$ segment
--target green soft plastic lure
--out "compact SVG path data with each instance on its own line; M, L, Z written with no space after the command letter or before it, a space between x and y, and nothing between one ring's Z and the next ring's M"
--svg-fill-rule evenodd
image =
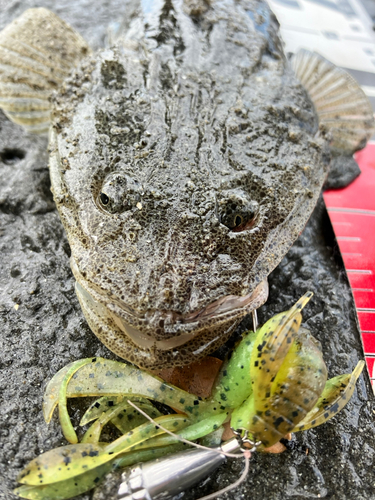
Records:
M30 462L18 477L19 486L14 492L21 497L36 500L64 500L92 489L113 469L156 458L176 451L181 448L180 438L194 441L201 438L212 439L227 421L234 430L248 431L253 440L261 442L260 449L272 446L288 433L306 430L326 422L343 408L353 394L355 383L365 364L361 360L351 374L341 375L327 381L327 370L318 344L308 331L300 327L302 319L301 311L313 294L309 291L289 310L273 317L255 332L245 334L221 369L210 398L203 400L133 366L101 358L89 358L72 363L60 370L48 384L44 396L43 411L46 422L50 422L55 406L59 407L59 417L64 435L71 444L47 452ZM79 443L67 411L67 397L101 396L90 407L81 420L81 426L93 422ZM116 426L122 435L111 443L100 443L101 430L109 422ZM152 405L153 401L165 404L182 413L163 415ZM154 420L152 424L127 402L132 401ZM178 437L169 436L156 424L176 433Z

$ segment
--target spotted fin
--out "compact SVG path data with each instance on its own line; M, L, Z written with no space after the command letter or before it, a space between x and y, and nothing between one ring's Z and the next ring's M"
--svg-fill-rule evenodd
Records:
M83 426L101 417L102 414L122 403L129 398L124 395L120 395L118 396L105 396L100 398L92 403L83 416L80 421L80 426ZM154 419L162 414L145 398L133 398L130 399L139 406ZM139 415L138 411L128 405L131 409L128 415ZM126 420L134 420L133 416ZM134 422L132 427L135 427ZM149 409L151 413L148 412Z
M159 417L153 422L147 422L115 440L111 443L105 446L92 443L79 443L72 445L67 445L48 451L31 461L20 474L17 479L19 483L32 486L37 486L50 484L76 477L78 478L87 471L94 469L106 463L111 462L116 456L125 452L142 443L147 440L166 433L157 424L169 430L175 430L179 431L183 428L189 426L189 420L183 415L172 414Z
M308 292L295 303L290 310L279 314L270 319L259 331L255 340L250 360L250 371L255 399L257 401L262 401L268 397L267 395L272 382L281 366L297 334L302 320L302 316L300 312L313 295L312 292Z
M84 493L98 485L103 479L108 472L110 472L113 467L113 463L109 461L88 470L81 475L78 482L76 477L70 477L67 479L49 484L35 485L24 484L14 490L13 493L19 497L31 500L52 500L54 499L63 500L72 498Z
M93 469L102 464L111 461L113 457L103 451L103 447L95 444L79 443L75 445L66 445L49 451L44 453L30 462L18 476L17 481L22 484L33 486L37 486L50 484L80 475L86 470ZM69 469L66 464L70 464Z
M30 500L62 500L72 498L84 493L97 486L111 469L115 469L125 467L137 463L144 462L164 456L181 450L187 446L182 443L177 443L179 444L152 449L148 449L125 454L116 459L112 462L107 462L92 469L89 469L79 476L79 480L74 476L64 480L58 481L58 477L56 477L56 482L50 484L40 485L29 485L25 484L15 489L14 494Z
M111 419L111 423L116 426L119 431L123 434L130 431L132 427L138 426L142 424L146 421L146 418L141 415L138 411L133 408L129 406L129 408L124 409L123 413L116 416ZM154 419L162 415L153 405L149 404L137 402L136 404L152 418Z
M101 433L105 425L109 422L111 422L124 434L139 426L146 422L146 418L142 415L126 401L123 401L112 406L108 406L106 410L101 413L93 424L89 427L81 441L83 443L99 443ZM150 417L154 419L162 415L153 405L146 400L140 401L136 400L137 406L147 413ZM89 414L87 411L80 423L81 427L83 418L90 419ZM100 398L103 399L110 399L108 398ZM104 408L105 404L102 405Z
M320 126L329 131L331 138L331 148L337 152L351 154L357 150L362 149L375 130L375 125L372 108L368 98L352 76L342 69L336 66L318 54L302 49L292 58L292 66L297 77L307 90L313 102L319 118Z
M170 406L193 417L198 417L204 412L211 413L217 410L217 401L213 400L202 401L196 396L167 383L158 378L131 365L97 357L99 358L89 358L71 363L56 374L47 385L43 400L43 414L48 423L56 406L61 403L66 407L63 400L72 397L129 395L132 399L136 397L151 399Z
M93 402L89 408L88 408L83 416L80 421L80 426L83 426L101 417L103 413L107 412L110 409L117 406L124 401L124 397L120 396L104 396Z
M44 8L33 8L26 11L0 32L0 106L9 119L34 133L43 133L48 130L50 121L50 104L49 99L53 91L58 88L71 71L90 50L84 39L67 24L52 12Z
M356 382L364 367L364 361L359 361L355 368L351 374L346 374L335 377L327 381L326 385L322 394L315 406L306 416L293 430L293 432L302 431L318 426L327 421L337 414L347 403L350 399L354 391Z

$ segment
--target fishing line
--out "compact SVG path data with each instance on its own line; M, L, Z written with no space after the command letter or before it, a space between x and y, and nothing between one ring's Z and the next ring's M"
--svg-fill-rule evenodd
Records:
M216 498L220 495L221 495L238 487L246 478L248 474L249 470L249 465L250 461L251 453L250 451L245 451L242 456L245 460L245 467L239 479L233 483L222 489L209 495L202 497L201 497L197 500L208 500Z
M234 454L217 449L204 446L185 439L162 426L148 415L142 410L129 400L127 402L152 423L161 429L168 434L175 438L181 442L188 444L197 448L207 450L212 452L213 451L219 454L221 454L231 458L243 458L243 453L239 454Z
M221 495L238 487L246 478L248 474L251 455L251 452L248 450L242 451L242 454L234 454L217 449L204 446L185 439L176 434L171 431L160 425L146 413L129 400L126 401L146 418L168 434L182 442L203 450L213 451L231 458L245 458L245 467L241 475L238 480L224 488L207 496L201 497L197 500L210 500L216 498Z

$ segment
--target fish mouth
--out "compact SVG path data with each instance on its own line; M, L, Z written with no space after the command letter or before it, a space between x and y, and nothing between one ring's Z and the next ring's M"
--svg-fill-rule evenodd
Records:
M232 295L223 296L203 307L188 313L184 314L169 310L148 310L139 312L115 296L103 292L103 290L90 282L82 275L74 259L71 257L71 266L76 282L76 292L84 314L90 327L100 340L111 350L122 357L136 363L143 363L142 358L153 356L156 360L156 356L177 359L183 357L188 360L189 353L201 357L207 354L224 343L233 329L245 315L264 304L268 297L268 285L267 280L260 282L254 290L242 296ZM134 355L134 348L137 352L137 356Z
M103 302L95 291L89 290L76 280L76 291L84 310L91 310L97 317L110 319L135 345L142 349L157 349L163 351L168 351L183 346L209 329L215 330L221 324L233 321L247 314L264 303L268 296L268 285L266 279L258 285L254 291L244 296L229 295L222 297L203 308L184 315L169 311L147 311L146 313L137 315L129 313L129 308L115 300Z

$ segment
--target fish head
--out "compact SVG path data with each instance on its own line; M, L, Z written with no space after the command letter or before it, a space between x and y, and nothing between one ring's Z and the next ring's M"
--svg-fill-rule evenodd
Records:
M362 147L375 129L371 104L351 76L316 54L301 50L293 60L296 79L282 50L277 21L263 0L193 0L131 1L125 18L111 30L117 46L92 55L88 44L71 27L46 8L30 9L0 32L4 70L0 75L0 105L9 118L34 133L44 133L50 124L52 92L52 116L50 170L54 197L71 246L71 266L77 281L76 291L91 328L111 350L142 367L181 365L207 354L225 341L243 316L267 300L267 275L278 265L309 219L327 173L331 150L339 164L343 153L353 163L352 153Z
M268 294L266 280L269 273L276 267L299 234L312 211L327 170L323 157L324 142L316 138L317 119L310 101L282 59L265 60L261 72L254 72L241 93L233 92L233 81L214 70L183 68L177 73L165 75L162 56L151 52L147 61L141 49L126 49L105 50L85 63L65 84L55 99L50 146L51 153L50 168L55 200L71 246L71 266L77 283L76 291L86 318L93 331L111 350L137 365L152 368L186 364L211 352L226 341L244 316L264 303ZM282 96L286 88L295 100Z

